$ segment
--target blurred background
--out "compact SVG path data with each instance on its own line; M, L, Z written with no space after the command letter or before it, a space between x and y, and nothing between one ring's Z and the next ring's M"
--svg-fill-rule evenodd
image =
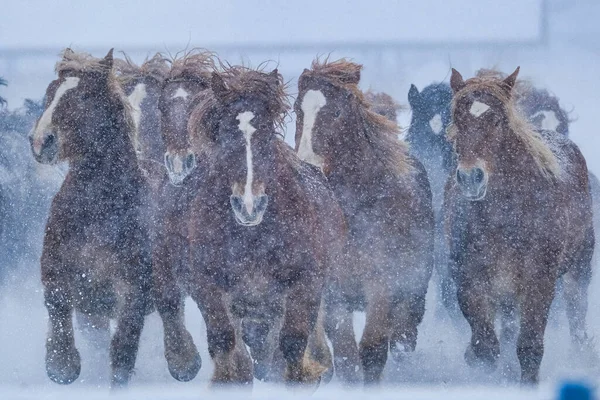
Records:
M466 79L480 68L497 68L508 73L521 65L521 76L557 95L563 107L571 112L570 136L581 147L591 170L600 175L600 158L596 155L600 145L600 1L592 0L305 0L296 2L272 0L106 0L102 1L34 0L4 0L0 5L0 75L8 85L0 87L0 94L11 112L26 114L25 99L42 100L47 84L54 78L54 66L62 49L68 46L103 57L110 48L126 52L138 63L157 52L174 54L187 48L201 47L216 51L220 57L234 64L242 62L254 66L270 59L290 83L290 93L295 94L295 80L316 56L346 57L364 65L361 88L387 92L400 103L407 106L407 93L412 82L420 89L433 82L448 81L451 67L458 69ZM39 253L49 199L65 173L51 167L32 166L30 159L19 161L33 168L45 195L36 200L36 212L22 217L30 229L20 242L28 253L0 284L0 395L27 392L38 395L50 390L65 394L92 385L106 388L108 360L86 349L81 341L83 364L81 379L73 385L79 389L60 388L46 379L43 361L46 317L39 280ZM431 300L420 333L417 352L401 366L388 365L387 383L444 387L463 385L500 387L508 382L501 372L491 376L469 370L461 359L469 336L463 330L435 318ZM148 318L132 385L168 385L172 388L206 387L212 368L205 346L203 321L194 303L187 304L188 324L205 362L199 376L186 386L170 378L162 352L162 327L156 314ZM568 376L598 378L598 366L570 358L565 316L555 317L546 334L546 350L541 373L542 387ZM600 334L600 284L595 276L590 292L589 329L597 338ZM401 126L408 127L410 112L408 106L398 117ZM292 144L295 127L290 119L285 140ZM12 176L12 188L24 178ZM30 158L27 150L12 152Z

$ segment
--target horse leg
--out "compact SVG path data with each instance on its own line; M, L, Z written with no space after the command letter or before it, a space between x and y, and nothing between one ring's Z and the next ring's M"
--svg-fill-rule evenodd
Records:
M582 350L589 342L586 327L586 318L588 306L588 290L592 275L591 264L594 247L594 243L593 232L589 232L587 240L575 261L572 269L563 275L563 295L566 306L566 311L569 323L570 333L572 343L577 349Z
M231 321L227 304L225 300L225 293L215 285L209 282L207 278L197 280L194 285L190 285L190 294L200 309L204 318L207 332L208 351L215 364L212 380L213 385L235 384L240 385L251 385L253 381L252 361L244 347L241 336L241 326L237 329Z
M331 352L327 343L325 332L325 303L322 298L315 328L309 337L307 352L311 362L324 367L327 370L323 376L324 383L329 383L333 376L333 364Z
M188 382L196 376L201 367L201 358L190 334L185 326L184 315L184 297L179 287L173 269L178 263L182 262L181 257L183 250L180 246L173 245L162 233L157 233L157 237L153 257L153 271L154 293L155 302L163 323L165 356L171 376L179 381Z
M58 264L45 251L41 261L42 269L42 277L44 288L45 305L49 315L49 331L46 343L46 369L48 377L53 381L60 384L69 384L75 381L79 376L81 368L81 361L79 353L75 346L72 320L73 302L71 288L66 275L65 267Z
M555 280L550 279L550 277L544 277L533 282L529 282L522 296L522 300L520 306L520 331L517 343L517 355L521 368L521 384L537 384L539 377L539 371L544 351L544 335L550 308L554 295Z
M366 310L366 319L365 328L359 346L359 354L364 374L364 378L365 384L374 384L379 382L388 357L389 337L390 324L389 317L391 306L391 297L385 284L371 285L366 294L368 304Z
M315 280L311 282L299 282L288 289L282 328L280 334L280 348L286 363L286 370L285 379L287 383L313 383L319 381L325 368L307 362L305 355L309 336L315 326L319 310L322 286L319 281Z
M326 304L325 330L332 344L334 355L335 373L345 384L358 384L361 380L361 374L360 359L353 326L353 316L341 299L328 300Z
M418 326L422 321L425 311L425 298L426 292L419 294L401 294L395 297L390 312L391 333L390 344L390 350L394 361L400 362L404 356L406 352L414 352L417 342Z
M458 299L461 309L471 328L472 334L470 343L465 353L465 361L471 366L482 366L486 369L492 371L496 369L497 365L497 361L500 355L500 345L494 329L494 309L488 298L487 287L483 282L466 279L459 283L458 292Z
M146 285L141 275L128 281L128 279L124 279L116 285L122 290L120 297L119 311L117 317L117 328L112 340L110 352L112 375L111 384L113 388L126 386L133 372L137 355L141 333L143 328L147 299L149 293L146 293ZM141 267L143 264L141 256L137 263L128 264L133 268L137 266Z

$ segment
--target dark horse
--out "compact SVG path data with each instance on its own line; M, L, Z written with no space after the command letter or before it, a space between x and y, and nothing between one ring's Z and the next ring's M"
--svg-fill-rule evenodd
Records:
M435 220L435 267L439 280L439 295L442 302L452 319L461 318L456 297L456 287L448 272L447 250L445 246L442 209L445 183L456 168L456 162L452 147L446 136L446 130L451 121L451 111L452 91L449 85L445 83L434 83L427 86L420 92L415 85L411 85L408 95L408 99L412 112L411 122L407 133L406 140L410 145L411 152L425 166L431 187Z
M316 324L324 281L328 268L338 262L341 252L344 225L341 212L318 172L300 161L278 134L288 110L287 98L281 76L276 70L269 74L241 67L224 67L224 71L212 75L211 90L194 110L189 127L195 152L208 162L206 177L193 202L190 223L192 269L185 273L189 293L201 309L206 323L209 354L215 362L214 383L248 384L252 382L253 367L243 341L271 343L274 336L286 365L285 378L288 383L308 383L317 380L324 369L306 351L310 336ZM243 329L246 322L259 329Z
M453 124L448 133L458 156L458 165L455 175L448 181L445 197L445 219L453 276L458 287L459 305L472 330L471 342L465 354L467 363L495 368L501 348L494 329L494 317L497 309L505 316L514 318L518 312L520 329L517 341L517 354L521 367L521 383L537 383L543 352L544 333L557 279L567 274L575 284L565 286L566 296L571 302L567 312L573 339L585 340L585 317L587 309L587 290L591 274L590 264L594 245L590 196L586 163L578 148L569 140L552 131L536 132L517 111L513 97L513 90L519 69L503 80L491 77L476 77L466 81L453 69L451 84L454 94L452 113Z
M419 161L409 155L406 145L398 139L399 128L396 124L373 112L358 87L362 66L343 60L332 62L314 60L311 70L305 69L298 81L299 93L294 107L297 117L296 146L299 156L322 170L343 210L349 229L347 248L348 262L339 269L331 272L326 294L326 330L333 346L336 372L345 382L357 382L361 377L361 365L365 383L374 383L380 380L390 349L396 358L401 358L404 352L415 350L418 328L425 310L425 297L433 265L433 216L430 191L426 173ZM352 321L352 311L366 308L366 326L358 349L356 344Z
M191 203L197 187L203 183L203 174L208 168L204 162L200 168L196 168L196 156L190 149L190 142L187 128L191 112L195 104L195 97L210 88L211 72L214 68L214 53L194 49L171 61L171 67L163 84L158 103L164 149L164 162L168 176L161 184L158 191L158 207L156 211L156 224L153 248L153 262L155 301L163 322L165 355L171 375L177 380L186 381L193 379L201 368L201 358L190 334L184 328L184 297L189 291L190 256L189 247L188 224Z
M150 308L151 268L148 230L145 224L146 212L143 205L148 192L132 144L135 128L126 101L113 73L113 50L102 60L67 49L57 66L58 78L49 85L46 94L46 105L30 136L33 155L41 163L54 163L60 160L69 161L69 171L60 190L53 200L46 228L41 263L45 302L50 317L50 325L46 348L46 367L48 375L55 382L65 384L73 382L80 374L80 357L73 341L72 310L96 321L107 330L109 318L117 318L117 328L110 346L113 386L127 384L133 370L145 313Z
M153 197L164 180L166 172L163 161L166 148L162 136L159 108L159 101L164 83L168 76L170 68L169 61L158 52L154 57L146 60L139 66L132 62L130 58L125 55L125 60L115 59L115 67L121 85L129 102L134 123L136 127L135 149L138 156L138 162L150 184Z

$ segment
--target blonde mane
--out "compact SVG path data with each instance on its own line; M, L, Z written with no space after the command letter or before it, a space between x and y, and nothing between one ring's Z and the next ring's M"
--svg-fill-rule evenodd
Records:
M483 70L475 77L467 80L464 87L454 95L452 103L452 114L454 115L457 103L462 99L476 91L492 95L502 103L508 122L510 130L519 138L533 158L541 174L548 179L562 179L563 172L557 156L540 133L535 130L525 117L520 112L516 104L517 93L511 94L511 90L502 79L502 74L492 70ZM456 128L453 123L448 129L448 137L451 141L456 135ZM518 84L515 90L526 90L524 85L519 89Z
M215 53L202 49L193 49L176 55L170 59L171 67L167 77L166 78L167 81L188 80L194 80L204 83L209 86L212 71L216 70L216 65L215 61L216 57Z
M114 65L118 78L121 83L126 83L135 78L145 77L149 77L160 83L164 82L167 77L168 77L170 69L169 60L160 53L156 53L152 58L146 58L142 64L140 65L135 64L127 54L122 52L124 59L114 59Z
M395 123L397 122L397 113L404 108L398 103L389 95L383 92L376 92L369 90L364 94L366 101L370 103L371 110L376 113L385 117L391 121Z
M128 136L135 152L139 154L140 146L138 139L138 131L133 119L131 107L116 76L114 68L110 68L104 63L102 58L97 58L85 52L74 52L71 48L66 48L61 54L61 60L56 63L55 70L58 75L68 72L81 73L99 73L107 75L107 84L109 99L117 105L117 117L126 128Z
M352 94L357 115L363 126L366 140L374 151L378 160L396 176L400 177L412 171L413 169L407 143L397 138L401 131L399 126L385 117L376 113L371 109L371 105L363 93L358 87L362 65L351 62L345 59L330 62L327 58L323 61L316 59L312 61L311 70L305 70L300 77L310 77L323 80Z

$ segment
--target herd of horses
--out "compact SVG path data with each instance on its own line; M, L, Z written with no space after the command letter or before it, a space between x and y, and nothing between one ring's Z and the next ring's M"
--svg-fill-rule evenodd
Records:
M91 337L110 349L113 387L125 386L132 375L145 316L157 309L163 323L165 356L171 376L182 382L194 379L203 361L184 321L184 298L189 295L197 304L206 323L208 351L215 367L212 382L216 385L250 385L255 378L310 386L335 374L344 384L379 383L389 355L399 363L415 349L429 282L435 269L443 302L453 318L466 318L473 332L464 358L468 364L493 370L498 363L501 342L514 338L523 384L537 384L544 349L543 336L559 279L574 346L588 345L585 322L594 243L592 192L595 182L578 147L568 138L569 117L553 95L511 75L485 69L467 81L454 69L449 84L435 83L420 91L413 85L408 95L413 117L405 141L395 119L399 106L388 94L360 91L361 65L345 60L316 60L299 76L295 103L278 69L268 71L223 63L210 51L191 51L173 59L159 54L138 66L128 58L114 59L112 49L103 59L66 49L56 67L57 77L46 89L45 107L30 134L31 152L39 163L69 162L68 174L52 202L44 238L41 267L49 327L46 349L46 371L51 380L65 385L78 379L82 363L74 339L73 313ZM281 129L292 110L296 118L295 150L284 142ZM364 333L357 343L353 326L353 311L366 314ZM496 315L502 321L500 340L495 329ZM111 339L110 319L118 321Z

